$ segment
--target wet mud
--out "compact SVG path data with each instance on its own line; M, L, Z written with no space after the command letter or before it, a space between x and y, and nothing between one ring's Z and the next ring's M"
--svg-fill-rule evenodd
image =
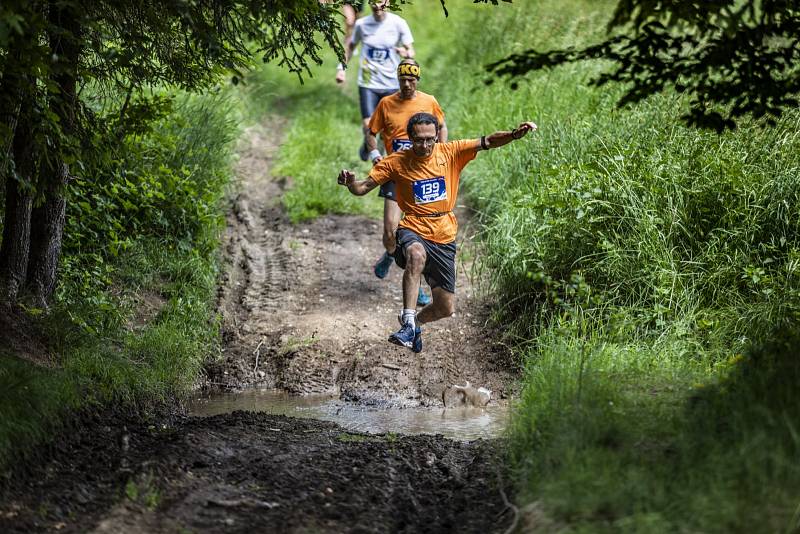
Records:
M107 427L99 417L58 448L47 464L31 468L18 486L6 489L0 512L1 532L158 532L484 532L503 531L513 520L513 508L506 507L498 441L459 442L436 436L371 435L345 431L333 423L246 412L236 412L208 418L182 418L168 424Z

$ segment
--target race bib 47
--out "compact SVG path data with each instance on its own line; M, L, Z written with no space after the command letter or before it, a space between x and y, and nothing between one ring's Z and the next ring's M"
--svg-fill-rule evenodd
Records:
M425 204L448 199L447 198L446 183L443 175L438 177L414 181L413 186L414 200L415 204Z

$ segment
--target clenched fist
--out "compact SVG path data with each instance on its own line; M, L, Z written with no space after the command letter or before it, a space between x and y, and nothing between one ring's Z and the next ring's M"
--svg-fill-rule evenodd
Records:
M524 136L531 131L536 131L538 128L536 124L532 122L523 122L516 128L512 132L512 139L519 139Z
M355 174L351 171L344 169L339 173L337 181L339 185L343 185L348 187L355 182Z

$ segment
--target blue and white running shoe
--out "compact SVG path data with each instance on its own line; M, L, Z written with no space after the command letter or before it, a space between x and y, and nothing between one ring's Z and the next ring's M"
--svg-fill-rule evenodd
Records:
M390 335L388 341L401 346L412 349L412 351L416 353L421 352L422 348L421 329L420 327L413 328L410 324L407 323L402 326L398 332Z

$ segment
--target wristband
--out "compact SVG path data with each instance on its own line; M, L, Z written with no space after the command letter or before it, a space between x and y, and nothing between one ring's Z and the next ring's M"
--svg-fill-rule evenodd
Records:
M339 71L345 71L346 69L346 64L340 63L338 63L336 68L338 72Z
M381 154L378 149L372 149L374 150L370 151L368 157L370 161L374 161L376 158L381 157Z
M485 135L480 138L480 145L482 150L486 150L488 149L488 145L486 140L486 136Z
M523 136L521 135L517 136L518 128L517 130L516 128L511 130L511 135L512 139L517 140L521 138Z

